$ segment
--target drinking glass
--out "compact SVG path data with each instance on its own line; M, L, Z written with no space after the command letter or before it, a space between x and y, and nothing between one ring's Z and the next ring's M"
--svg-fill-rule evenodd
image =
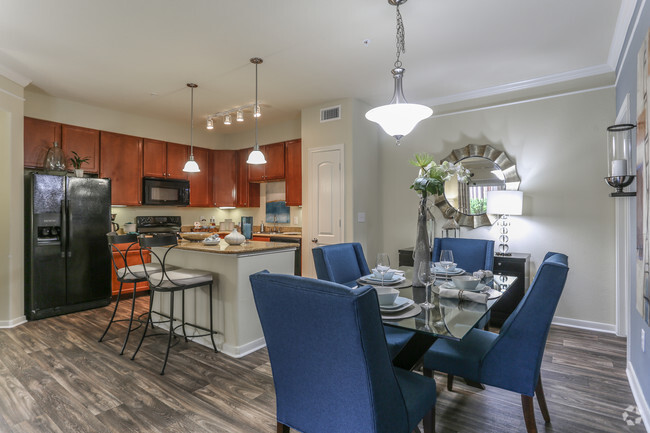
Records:
M389 257L387 253L379 253L377 256L377 263L376 267L377 271L381 274L382 280L381 285L384 286L384 277L386 273L390 270L390 262Z
M418 270L418 277L421 282L425 284L425 302L419 304L424 310L429 309L435 306L430 302L431 296L430 286L435 283L436 277L434 263L430 261L426 260L425 261L421 261Z
M440 266L448 273L454 266L454 261L453 254L452 250L443 250L441 251L440 260Z

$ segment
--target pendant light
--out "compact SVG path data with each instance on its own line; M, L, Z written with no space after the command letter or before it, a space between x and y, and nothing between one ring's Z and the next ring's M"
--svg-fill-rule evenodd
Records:
M396 6L397 27L396 38L396 59L392 73L394 80L394 94L389 104L374 108L368 111L365 116L369 120L378 123L386 133L392 136L396 139L396 144L399 145L401 138L411 132L416 125L422 120L430 117L433 112L431 108L423 105L408 103L403 95L402 84L402 79L405 71L400 60L400 54L405 52L405 38L403 21L399 10L399 6L408 0L388 0L389 4Z
M258 122L257 117L259 116L255 116L255 143L253 149L249 155L246 162L249 164L267 164L265 158L263 154L260 150L258 143L258 131L257 124ZM259 113L258 100L258 79L257 66L264 61L260 58L255 57L250 59L250 62L255 64L255 104L254 113Z
M196 172L200 172L200 168L194 159L193 152L193 95L194 89L199 85L192 83L187 83L187 86L191 88L191 110L190 133L190 141L191 151L189 159L186 163L183 169L184 172L189 172L191 173Z

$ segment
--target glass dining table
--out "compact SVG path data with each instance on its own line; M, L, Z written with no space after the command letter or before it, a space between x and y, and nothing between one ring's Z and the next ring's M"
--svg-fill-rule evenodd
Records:
M461 340L472 328L476 326L498 300L501 295L510 288L517 278L513 276L495 275L491 281L486 281L489 297L488 301L484 304L455 298L442 298L437 294L439 286L449 280L445 278L438 278L435 283L436 287L432 287L431 303L435 306L431 308L421 308L419 304L425 302L425 288L411 286L413 268L404 266L397 269L404 271L405 281L394 286L399 292L398 296L414 302L408 309L397 312L382 311L382 320L385 325L416 332L413 336L397 355L393 359L394 366L410 370L416 366L430 346L439 338Z

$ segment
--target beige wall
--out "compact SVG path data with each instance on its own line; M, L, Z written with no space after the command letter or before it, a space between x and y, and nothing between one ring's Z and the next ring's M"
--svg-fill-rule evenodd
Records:
M23 222L24 204L23 193L24 189L23 172L23 130L24 88L0 75L0 199L5 205L0 212L0 237L3 241L0 245L0 280L0 327L12 326L24 320L24 279Z
M391 259L397 259L397 249L414 245L417 196L409 187L417 172L408 162L416 152L430 152L439 160L448 155L451 150L471 143L488 144L505 151L515 160L521 181L520 189L524 192L524 216L511 218L510 241L511 251L532 253L531 273L535 272L546 251L556 251L568 254L571 271L555 316L580 321L573 324L589 326L589 322L611 325L615 324L614 237L614 199L609 197L610 189L603 180L606 165L605 130L615 120L613 88L599 90L424 120L397 148L389 137L382 138L380 171L388 175L382 177L384 249L391 253ZM497 239L497 231L495 226L475 229L462 228L462 237ZM437 225L439 233L444 220L438 212Z
M293 119L273 125L263 126L259 125L258 130L258 144L261 145L301 138L301 121L300 116ZM222 140L224 144L224 148L231 149L239 149L251 147L255 144L255 130L249 130L240 133L230 134L223 134Z

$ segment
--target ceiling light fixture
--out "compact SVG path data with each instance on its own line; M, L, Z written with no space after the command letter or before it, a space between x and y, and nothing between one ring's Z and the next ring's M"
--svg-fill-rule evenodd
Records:
M242 110L238 110L236 113L236 121L239 122L243 122L244 120L243 116L243 112Z
M394 80L394 94L389 104L374 108L368 111L365 116L369 120L378 123L386 133L392 136L396 139L396 144L400 146L400 140L406 135L411 132L416 125L422 120L430 117L433 112L431 108L423 105L408 103L403 95L402 84L403 75L405 71L400 60L400 54L405 52L405 35L403 21L399 10L399 6L408 0L388 0L389 4L396 6L397 29L396 34L396 59L392 73Z
M263 154L260 150L257 140L258 140L258 133L257 120L259 111L258 100L258 72L257 74L258 65L264 61L260 58L255 57L250 59L251 63L255 64L255 106L254 110L255 124L255 143L253 149L249 155L246 162L249 164L266 164L265 158Z
M232 123L231 120L231 114L230 116L229 114L224 117L224 125L230 125Z
M260 106L256 104L256 108L254 108L253 116L256 118L261 116L260 107Z
M191 151L189 159L186 163L183 169L184 172L200 172L200 169L197 163L195 162L193 154L193 95L194 89L199 85L192 83L187 83L187 86L191 88L191 109L190 132L190 143Z
M211 130L214 128L213 120L212 118L208 118L207 120L207 124L206 129Z

